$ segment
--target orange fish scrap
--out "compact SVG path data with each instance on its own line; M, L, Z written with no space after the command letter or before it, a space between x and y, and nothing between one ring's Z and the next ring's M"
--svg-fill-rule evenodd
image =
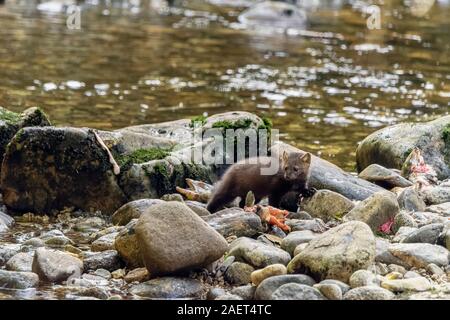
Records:
M278 227L284 231L289 231L292 229L287 225L285 224L286 218L289 212L287 210L283 210L270 206L265 206L256 205L252 206L247 206L243 208L247 212L252 212L257 214L260 216L261 220L266 222L270 225L274 225Z

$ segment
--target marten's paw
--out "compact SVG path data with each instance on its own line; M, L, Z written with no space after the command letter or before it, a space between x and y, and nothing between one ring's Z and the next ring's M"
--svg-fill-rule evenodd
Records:
M306 198L309 198L313 196L317 191L317 189L311 187L311 188L306 189L303 193L302 191L302 196Z

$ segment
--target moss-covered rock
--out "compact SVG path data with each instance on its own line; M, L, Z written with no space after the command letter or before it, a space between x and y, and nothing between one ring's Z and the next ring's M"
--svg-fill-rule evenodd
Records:
M27 109L21 113L16 113L0 107L0 161L2 160L7 146L10 141L18 131L22 128L32 126L47 126L51 125L51 124L44 112L40 109L35 107Z
M204 181L210 183L217 179L213 167L200 164L196 164L183 161L172 155L161 160L154 160L143 163L136 163L130 166L121 176L120 183L125 193L130 199L151 198L159 198L166 194L176 192L176 187L186 187L186 178Z
M97 133L116 158L126 158L126 156L131 155L136 152L138 153L133 156L140 160L144 155L148 156L148 152L141 152L146 151L157 150L172 150L177 145L176 141L155 135L150 132L136 132L128 128L124 128L113 131L106 131L98 130Z
M39 127L30 127L23 129L14 136L7 148L1 170L1 184L4 202L9 208L19 211L30 211L36 213L46 213L72 206L86 211L97 210L110 214L127 201L117 182L108 154L101 146L92 132L88 130L71 128Z
M375 163L390 168L401 169L403 164L407 157L416 146L422 151L425 162L433 167L438 174L438 178L443 179L450 177L450 116L445 116L432 121L423 123L404 123L388 127L377 131L365 138L357 148L356 158L358 171L362 170L371 164Z

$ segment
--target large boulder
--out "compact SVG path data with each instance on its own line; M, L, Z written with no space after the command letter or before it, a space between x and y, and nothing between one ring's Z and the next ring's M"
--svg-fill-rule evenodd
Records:
M377 232L380 226L388 221L393 220L395 216L399 211L399 206L395 194L385 191L377 192L358 204L349 212L343 217L343 221L349 221L356 220L364 222L371 228L373 232Z
M100 210L104 213L111 214L124 203L126 199L117 182L109 156L99 143L92 131L83 129L46 127L31 127L20 130L11 141L6 151L2 165L1 176L1 185L4 203L9 207L18 211L30 211L38 213L45 213L71 206L87 211L94 210Z
M146 213L139 218L135 228L140 250L145 264L151 275L168 274L183 270L187 270L199 267L204 267L218 259L223 255L228 248L226 240L195 213L184 204L176 201L155 205L149 208Z
M390 168L401 169L404 162L413 149L417 146L422 152L425 162L433 167L441 180L450 176L450 116L445 116L432 121L423 123L404 123L384 128L373 133L367 137L361 142L356 151L357 169L361 171L368 166L375 163Z
M340 168L329 162L313 155L311 163L309 186L318 189L327 189L338 193L346 197L351 200L363 200L376 192L384 190L384 189L363 179L354 176L349 173L345 172ZM283 151L304 153L306 152L284 143L280 142L271 147L272 154L282 155Z
M294 257L288 266L288 272L292 273L305 271L311 274L318 279L330 278L347 282L355 270L365 269L373 263L375 256L375 238L369 227L364 223L357 221L350 221L342 224L329 230L310 241L307 247Z

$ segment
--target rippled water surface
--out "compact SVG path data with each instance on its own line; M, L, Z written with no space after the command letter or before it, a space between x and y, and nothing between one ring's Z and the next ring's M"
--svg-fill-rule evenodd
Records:
M0 9L0 106L19 111L31 106L41 106L57 125L87 126L105 129L113 129L131 125L163 121L233 110L246 110L270 117L281 131L283 140L320 155L349 170L354 169L354 152L358 141L380 127L404 121L423 121L449 112L450 82L450 4L446 0L437 1L424 17L415 17L402 1L385 1L381 8L381 30L369 30L366 24L365 3L360 1L319 1L319 8L307 8L308 22L304 29L268 30L264 27L246 28L238 23L237 16L250 1L184 1L181 8L166 9L155 1L114 1L88 1L81 6L81 30L69 30L66 26L66 13L57 5L40 4L35 1L7 1ZM241 6L227 6L230 2Z

